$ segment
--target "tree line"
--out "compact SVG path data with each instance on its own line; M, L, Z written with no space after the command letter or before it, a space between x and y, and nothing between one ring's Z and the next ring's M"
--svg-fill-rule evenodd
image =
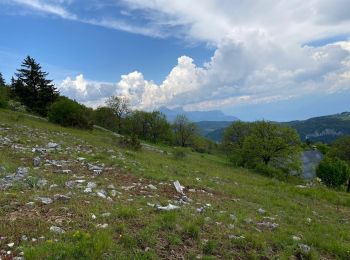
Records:
M48 73L43 71L41 65L33 58L28 55L24 60L12 79L8 86L0 73L0 108L8 108L19 111L25 111L45 117L51 122L59 124L66 127L73 127L85 129L92 129L94 124L118 133L140 139L155 143L161 142L184 147L190 147L199 152L210 152L217 145L199 135L195 124L189 121L184 115L179 115L172 124L167 121L165 115L158 111L146 112L144 111L132 110L128 100L124 97L120 96L113 96L107 99L104 105L94 109L85 106L72 99L61 95L54 85L52 80L47 79Z

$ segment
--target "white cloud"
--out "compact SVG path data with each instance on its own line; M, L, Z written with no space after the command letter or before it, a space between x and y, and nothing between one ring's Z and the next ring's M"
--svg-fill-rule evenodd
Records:
M339 44L332 44L321 47L303 47L294 49L292 58L289 53L290 49L285 50L268 41L262 41L253 41L249 44L237 43L227 40L220 44L209 62L202 67L196 66L190 57L183 56L178 59L178 63L170 72L164 81L159 85L144 79L143 74L136 71L122 76L119 82L112 84L92 82L87 82L81 74L74 80L67 78L59 87L65 91L69 89L69 95L82 102L102 104L105 96L116 95L122 95L128 97L135 108L148 109L153 109L163 105L170 106L183 106L187 109L199 109L203 110L246 103L251 104L266 103L293 98L314 93L325 94L350 89L350 59L349 52Z
M178 59L178 63L160 85L144 78L142 72L133 72L122 76L118 83L103 83L86 80L81 74L74 79L68 78L61 83L59 87L63 93L87 104L101 104L107 96L114 94L127 96L135 108L152 109L162 105L173 106L179 105L191 109L207 109L244 103L272 102L317 93L332 93L350 89L350 41L346 40L318 47L307 46L306 43L343 35L350 35L350 0L285 0L281 1L271 0L223 0L219 1L211 0L121 0L118 4L122 3L124 18L110 17L86 17L79 13L79 17L70 11L70 1L60 0L14 0L19 3L40 11L56 15L63 18L125 31L156 37L166 37L170 35L189 41L204 42L216 49L212 57L205 65L197 66L190 57L183 56ZM135 13L142 18L135 20Z

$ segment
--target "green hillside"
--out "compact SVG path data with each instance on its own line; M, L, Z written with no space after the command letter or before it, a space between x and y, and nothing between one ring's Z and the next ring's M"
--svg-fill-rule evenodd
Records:
M329 143L333 141L342 135L350 135L350 112L345 112L333 115L317 117L306 120L301 120L281 123L292 127L296 129L299 134L301 139L304 140L308 139L314 142L320 141L322 142ZM208 138L216 142L220 142L222 138L225 128L231 123L227 122L207 122L200 122L196 124L199 126L200 132L203 136Z
M350 112L343 112L343 113L332 115L312 118L307 120L299 121L293 121L284 123L296 129L298 132L302 140L308 139L312 141L332 142L338 137L342 135L350 135Z
M217 259L350 259L350 194L331 190L317 184L310 187L301 182L287 183L263 177L248 170L231 167L222 156L194 153L189 150L184 159L175 159L171 147L144 145L140 151L132 151L119 147L117 135L102 129L86 131L64 128L24 114L0 110L0 257L4 259L23 256L27 259ZM184 186L184 196L177 191L172 183L177 180ZM174 210L166 211L164 206L176 206Z

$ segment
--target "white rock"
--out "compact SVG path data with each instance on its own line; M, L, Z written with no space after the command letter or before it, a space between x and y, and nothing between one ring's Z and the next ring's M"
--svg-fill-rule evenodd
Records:
M181 207L171 204L166 205L168 206L162 206L158 205L157 208L157 209L167 211L175 210L180 208Z
M260 214L265 214L266 212L264 209L260 208L256 211Z
M55 226L51 226L50 229L51 232L58 234L64 234L65 232L62 228Z
M7 244L8 247L12 248L14 245L13 241L12 243Z

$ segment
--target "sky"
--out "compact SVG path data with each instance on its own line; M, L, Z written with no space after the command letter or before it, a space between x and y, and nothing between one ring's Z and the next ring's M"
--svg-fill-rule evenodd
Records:
M350 1L344 0L172 0L0 0L0 71L8 82L27 54L34 57L54 81L61 94L68 96L88 106L96 107L102 105L110 95L126 96L134 109L154 110L162 106L171 108L180 106L187 110L219 110L244 120L256 120L261 119L286 121L342 112L350 110L350 11Z

